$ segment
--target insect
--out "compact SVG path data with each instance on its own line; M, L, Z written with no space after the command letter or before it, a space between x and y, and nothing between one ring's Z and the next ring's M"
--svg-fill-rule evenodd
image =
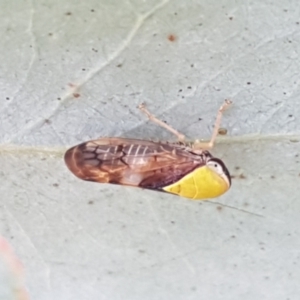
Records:
M111 137L106 137L82 143L67 150L64 157L66 165L72 173L81 179L95 182L125 185L166 192L196 200L204 200L220 196L230 188L231 182L229 171L221 160L212 156L208 150L213 147L220 125L223 112L232 102L226 99L225 102L219 109L210 141L206 143L198 141L191 143L185 141L185 136L150 113L143 104L138 107L152 121L175 134L178 138L178 142L156 142L134 139Z

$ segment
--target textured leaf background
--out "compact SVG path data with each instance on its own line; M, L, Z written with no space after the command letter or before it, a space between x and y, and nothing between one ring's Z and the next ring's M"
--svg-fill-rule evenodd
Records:
M5 249L1 248L1 299L74 299L103 300L136 299L211 299L215 300L292 299L299 297L300 202L299 198L300 162L300 87L300 12L298 1L171 0L77 1L24 0L10 1L0 0L1 63L0 68L1 117L0 122L0 206L0 233L11 246L24 267L18 271L6 260ZM218 107L227 97L235 103L224 115L222 125L229 133L220 139L212 153L223 159L233 175L233 187L223 196L211 202L194 202L166 194L119 186L97 184L78 180L65 167L62 157L67 147L94 138L105 136L118 136L160 140L175 139L171 134L150 123L135 107L143 101L154 114L191 138L209 138ZM15 293L16 289L24 291L22 295Z

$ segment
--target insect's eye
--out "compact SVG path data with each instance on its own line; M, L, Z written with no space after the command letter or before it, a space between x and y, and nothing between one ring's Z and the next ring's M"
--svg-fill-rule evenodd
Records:
M223 173L223 169L222 166L217 162L212 160L208 162L207 165L209 168L218 173L221 174Z

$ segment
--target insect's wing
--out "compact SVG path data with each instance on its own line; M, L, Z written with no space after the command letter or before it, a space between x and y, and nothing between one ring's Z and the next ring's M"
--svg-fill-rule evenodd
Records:
M104 183L112 183L136 186L155 189L174 182L182 177L194 169L204 164L203 159L199 156L196 157L188 152L168 144L164 144L147 141L119 138L102 138L100 139L87 142L74 147L68 150L65 155L65 162L69 169L78 177L82 179Z

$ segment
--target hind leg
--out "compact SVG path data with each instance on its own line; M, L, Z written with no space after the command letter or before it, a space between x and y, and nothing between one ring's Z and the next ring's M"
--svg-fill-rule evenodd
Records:
M185 140L185 136L167 124L157 118L149 112L146 108L145 104L143 103L138 106L138 107L149 119L150 120L160 126L173 133L177 137L180 142L184 142Z

